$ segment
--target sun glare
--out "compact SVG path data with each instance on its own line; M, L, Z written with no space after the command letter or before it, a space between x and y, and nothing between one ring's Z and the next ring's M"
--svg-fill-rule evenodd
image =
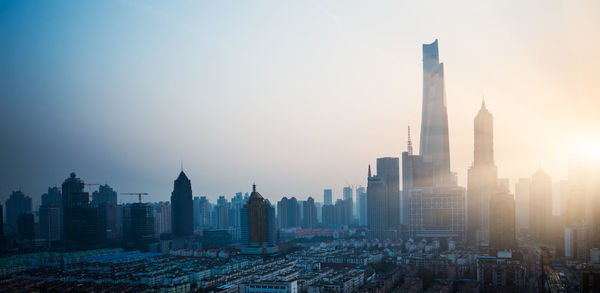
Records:
M600 163L600 139L581 139L572 144L571 149L571 156L581 161L586 162Z

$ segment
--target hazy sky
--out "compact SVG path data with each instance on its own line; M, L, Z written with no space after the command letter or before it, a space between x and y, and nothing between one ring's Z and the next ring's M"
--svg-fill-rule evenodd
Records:
M48 186L60 185L72 170L89 183L108 183L121 192L149 192L151 201L168 200L182 159L195 195L205 195L214 201L219 194L229 197L237 191L249 191L254 180L262 194L272 200L291 195L303 199L311 195L322 202L322 188L334 188L334 197L340 197L343 185L366 184L367 165L382 156L399 156L406 148L406 126L413 127L414 146L418 146L422 90L421 45L439 39L441 61L445 63L452 169L459 174L459 183L465 185L473 149L473 121L483 96L495 119L495 156L501 178L530 177L540 165L556 180L567 178L567 154L573 142L600 136L600 1L405 1L217 1L164 2L136 1L0 1L0 200L3 204L11 191L20 188L37 202Z

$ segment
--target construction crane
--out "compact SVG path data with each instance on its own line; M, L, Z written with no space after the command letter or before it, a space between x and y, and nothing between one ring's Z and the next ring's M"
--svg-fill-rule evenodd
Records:
M148 193L121 193L121 195L138 195L139 203L142 203L142 195L148 195Z

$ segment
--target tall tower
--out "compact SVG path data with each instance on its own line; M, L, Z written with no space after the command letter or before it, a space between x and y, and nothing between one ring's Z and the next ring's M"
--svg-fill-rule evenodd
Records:
M192 195L191 182L182 170L178 177L174 182L174 188L171 197L171 216L172 232L175 237L185 237L193 235L193 199Z
M449 148L448 119L446 104L444 77L444 64L439 62L438 42L437 38L432 44L423 44L423 96L420 145L420 154L425 162L432 162L432 179L434 184L441 184L448 183L451 178Z
M529 215L530 219L529 226L530 235L537 241L542 242L546 242L549 240L548 233L549 227L552 220L552 181L550 176L540 169L532 176L530 188L530 196L529 207L530 211Z
M474 120L474 158L472 166L468 169L467 198L467 234L469 242L476 243L489 240L490 226L490 200L492 196L497 190L498 185L497 181L497 168L494 163L493 152L493 117L486 107L483 101L480 109Z

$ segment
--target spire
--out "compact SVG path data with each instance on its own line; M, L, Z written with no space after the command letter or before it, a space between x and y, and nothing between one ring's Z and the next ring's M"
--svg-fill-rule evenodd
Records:
M482 103L481 108L484 109L486 108L485 103L485 99L483 96L482 101Z
M181 158L180 162L181 166L181 172L183 172L183 161Z
M369 163L368 168L368 178L372 177L371 176L371 167Z
M407 151L409 155L413 155L413 151L412 142L410 134L410 125L408 125L408 136L407 147Z
M252 188L253 188L253 192L256 192L256 185L257 184L253 183Z

